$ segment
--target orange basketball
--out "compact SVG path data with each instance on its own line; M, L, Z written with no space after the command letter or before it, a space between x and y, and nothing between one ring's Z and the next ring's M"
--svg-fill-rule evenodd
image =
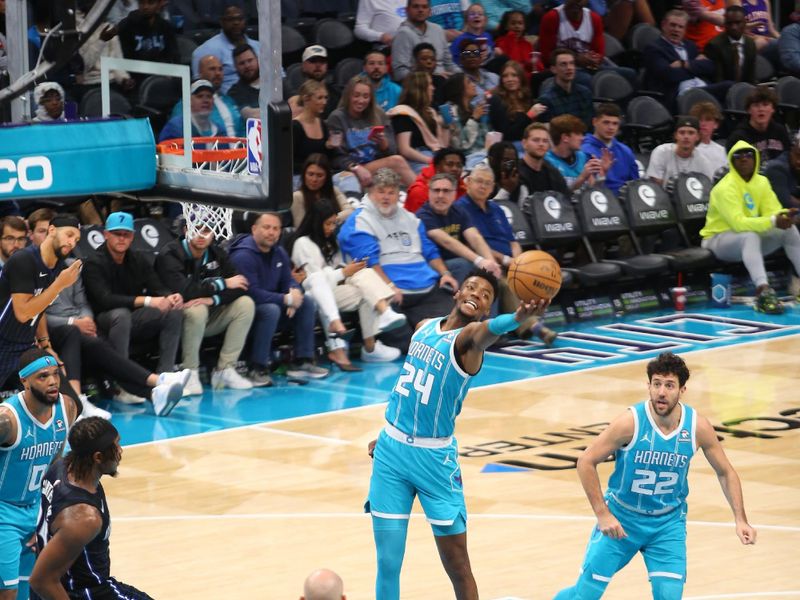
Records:
M560 289L562 281L561 269L557 261L548 253L537 250L531 250L523 253L513 259L508 269L507 279L510 289L523 301L527 302L552 299Z

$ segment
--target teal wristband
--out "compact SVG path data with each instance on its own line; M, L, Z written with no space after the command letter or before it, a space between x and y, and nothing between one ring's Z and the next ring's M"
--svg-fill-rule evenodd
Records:
M489 320L488 324L488 328L491 334L498 336L515 330L519 327L519 323L514 319L514 314L506 313L508 314L503 314Z

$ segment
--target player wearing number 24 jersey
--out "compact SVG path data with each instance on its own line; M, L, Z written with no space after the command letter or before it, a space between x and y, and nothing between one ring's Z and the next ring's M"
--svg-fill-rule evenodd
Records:
M681 600L686 574L686 524L689 462L697 449L702 449L717 476L734 515L736 532L743 545L755 544L757 531L747 522L739 477L729 462L711 424L690 407L680 401L690 374L683 360L672 353L663 353L649 363L647 369L650 399L632 407L609 425L579 459L577 468L580 479L598 521L593 531L578 581L575 585L558 593L555 600L596 600L602 596L613 575L625 566L638 551L642 553L651 585L653 598L660 600ZM596 467L611 455L615 455L615 466L604 498Z
M0 600L14 598L19 590L19 598L28 598L27 582L34 563L33 540L40 501L40 486L49 465L53 458L60 453L67 438L69 426L76 418L78 411L72 399L59 393L59 366L54 356L44 350L36 348L23 352L19 364L19 374L24 390L0 404Z
M477 588L471 570L466 544L466 513L454 426L473 377L481 369L484 352L501 334L515 330L526 319L543 314L548 302L521 304L514 314L504 314L487 321L480 321L488 316L497 291L497 279L482 270L468 277L455 295L455 305L448 317L431 319L420 323L412 339L401 373L391 394L385 415L386 424L378 439L370 445L374 460L367 509L372 516L378 563L376 600L400 600L399 578L405 547L408 522L414 498L418 497L434 534L441 559L459 600L478 599Z

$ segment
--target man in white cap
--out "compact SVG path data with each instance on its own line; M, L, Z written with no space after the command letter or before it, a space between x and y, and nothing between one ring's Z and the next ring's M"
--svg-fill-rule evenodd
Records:
M326 48L320 45L313 45L306 48L303 53L301 70L304 78L304 80L311 79L326 83L328 94L328 100L326 104L324 112L321 116L325 121L332 111L336 109L339 103L340 95L334 88L332 84L332 78L329 74L328 55ZM297 116L302 110L298 102L299 96L294 94L288 101L291 108L293 117Z
M198 79L192 83L190 103L192 130L191 135L195 137L227 136L226 126L214 112L214 87L208 80ZM159 136L159 141L183 137L183 117L182 112L173 117L166 123Z

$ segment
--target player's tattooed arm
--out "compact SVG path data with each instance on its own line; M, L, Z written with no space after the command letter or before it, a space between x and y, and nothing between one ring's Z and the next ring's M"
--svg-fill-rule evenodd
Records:
M15 422L8 410L0 410L0 445L9 445L13 443L16 436L16 429Z

